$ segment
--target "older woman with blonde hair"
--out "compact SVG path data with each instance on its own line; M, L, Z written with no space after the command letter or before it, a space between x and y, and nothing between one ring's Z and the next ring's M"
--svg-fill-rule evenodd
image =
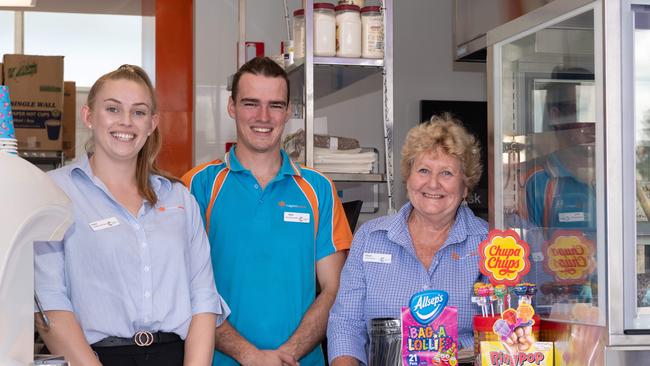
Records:
M341 275L340 288L329 318L328 331L328 355L332 366L367 364L368 326L370 320L377 318L400 318L401 306L407 306L412 295L426 289L444 290L450 295L448 305L458 307L459 348L473 347L472 318L476 310L471 301L473 284L480 279L478 246L487 237L488 226L485 221L475 216L465 203L465 198L478 182L482 171L479 143L456 119L445 113L413 128L408 133L402 152L402 173L406 186L409 201L394 215L378 218L363 225L355 235L350 253ZM379 256L385 260L372 260Z

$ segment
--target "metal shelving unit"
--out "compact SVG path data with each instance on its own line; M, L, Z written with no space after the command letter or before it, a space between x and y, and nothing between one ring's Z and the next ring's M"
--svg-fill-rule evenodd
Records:
M297 61L287 69L292 82L301 80L303 84L297 89L303 92L306 146L305 145L306 166L314 167L314 120L315 100L335 90L315 89L316 77L325 73L337 73L343 81L338 87L340 89L357 81L376 73L381 73L383 78L382 86L384 143L384 163L383 172L367 174L324 173L334 181L353 182L385 183L387 188L388 213L396 211L392 193L394 182L393 157L393 61L392 56L393 46L392 26L393 0L380 0L384 24L384 59L349 58L333 57L319 57L313 55L313 0L307 0L305 11L305 57Z
M331 179L338 182L355 182L377 184L386 184L388 213L395 213L395 207L393 195L394 181L393 154L393 27L393 0L378 0L382 10L384 26L384 59L328 57L313 56L313 0L305 0L305 57L294 61L286 70L291 81L291 99L294 100L296 96L301 95L304 106L305 136L306 141L305 152L305 164L310 167L314 167L314 120L315 100L342 89L358 81L378 73L382 74L382 99L383 111L384 163L379 171L367 174L333 173L323 172ZM238 60L243 60L245 56L246 0L239 0L239 35ZM334 86L330 83L319 83L320 80L337 80Z

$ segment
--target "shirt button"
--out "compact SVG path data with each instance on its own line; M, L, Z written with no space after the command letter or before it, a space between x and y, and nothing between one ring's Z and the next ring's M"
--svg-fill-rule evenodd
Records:
M147 290L144 294L145 298L149 298L151 295L152 294L148 291Z
M255 189L258 189L259 187L258 183L257 185L256 183L254 186Z
M144 268L143 268L145 272L149 272L150 268L149 266L144 266Z

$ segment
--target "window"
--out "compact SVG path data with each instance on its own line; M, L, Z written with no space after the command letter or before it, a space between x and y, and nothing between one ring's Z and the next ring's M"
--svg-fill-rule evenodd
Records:
M0 11L0 61L2 63L1 56L8 53L14 53L14 39L15 35L14 28L14 11Z
M131 64L142 65L143 40L143 20L142 16L66 13L24 12L24 53L42 55L64 55L64 80L76 81L77 87L90 87L97 78L123 64Z

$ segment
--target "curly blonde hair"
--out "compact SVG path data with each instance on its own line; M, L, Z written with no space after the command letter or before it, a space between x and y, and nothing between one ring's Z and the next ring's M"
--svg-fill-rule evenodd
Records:
M483 167L480 157L480 145L475 136L468 132L461 122L449 113L431 116L430 121L422 123L410 129L407 135L402 151L402 175L404 182L408 179L415 159L418 155L434 152L438 147L447 154L460 159L464 182L468 190L472 190L479 182Z

